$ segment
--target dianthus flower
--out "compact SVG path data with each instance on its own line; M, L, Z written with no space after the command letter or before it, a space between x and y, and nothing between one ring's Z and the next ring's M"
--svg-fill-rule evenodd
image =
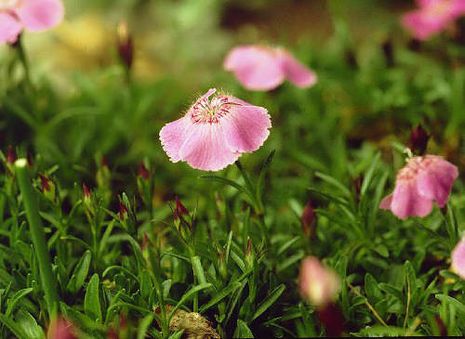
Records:
M463 279L465 279L465 237L461 239L461 240L456 246L453 251L451 256L452 262L452 263L451 267L453 271Z
M313 305L319 307L325 306L334 300L338 293L340 288L340 283L338 275L332 270L323 265L317 257L308 257L302 260L299 277L300 294Z
M64 14L64 8L61 0L0 0L0 44L16 42L20 33L25 29L33 32L46 30L57 25L63 20Z
M380 205L381 209L390 209L395 215L401 219L405 219L410 216L426 217L432 210L434 201L442 208L448 201L452 186L459 174L457 167L439 156L431 155L410 157L407 161L407 163L398 173L396 179L396 184L393 193L383 199Z
M47 338L50 339L77 339L76 331L74 325L63 318L59 317L51 321L48 329Z
M286 79L295 85L301 88L306 88L314 85L317 81L317 77L315 73L297 60L287 51L282 48L274 48L266 46L254 45L245 45L233 48L226 57L224 64L225 69L234 73L236 77L246 89L260 91L266 91L274 89L283 83Z
M406 13L402 18L402 25L416 38L420 40L426 40L432 36L444 30L447 26L465 13L465 0L416 0L419 8L413 11Z
M255 106L229 95L217 93L215 89L211 89L193 104L182 118L167 124L160 130L160 138L163 148L172 162L184 161L194 168L207 171L215 171L220 170L233 163L240 157L242 153L252 152L260 148L268 137L271 126L271 120L265 108Z

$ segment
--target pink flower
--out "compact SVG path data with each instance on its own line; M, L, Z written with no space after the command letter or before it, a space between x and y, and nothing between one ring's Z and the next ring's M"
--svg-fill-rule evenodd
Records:
M47 338L50 339L77 339L76 331L73 325L69 322L63 318L60 317L52 320L48 329Z
M417 0L417 3L420 8L405 14L402 18L402 23L405 28L410 31L414 37L420 40L426 40L433 35L442 31L452 22L465 13L465 0Z
M442 158L443 157L432 155L411 157L407 162L406 166L399 171L397 175L395 188L392 194L384 198L380 204L380 208L385 209L390 209L395 215L401 219L405 219L410 216L415 216L424 217L430 213L432 209L434 200L442 209L448 201L452 186L459 173L457 167Z
M340 289L340 283L338 275L332 270L323 265L317 257L307 257L302 260L299 277L299 285L302 296L312 304L318 307L326 305L335 299Z
M64 12L63 3L59 0L0 0L0 44L5 43L15 43L20 33L25 29L35 32L45 30L55 26L63 20Z
M453 251L451 256L452 260L452 267L451 267L454 272L462 278L465 279L465 236L456 246Z
M268 137L271 126L271 121L266 109L261 107L255 106L229 95L216 93L216 89L210 89L207 93L198 99L189 109L183 117L173 122L167 124L160 130L160 138L163 148L172 162L185 161L194 168L209 171L215 171L220 170L233 163L239 158L242 153L252 152L260 148Z
M301 88L306 88L314 85L317 81L317 77L315 73L304 65L295 59L289 52L282 48L273 48L264 46L250 45L244 45L232 49L227 56L224 62L224 68L228 71L232 71L244 87L250 90L263 91L271 90L279 86L287 79L295 85Z

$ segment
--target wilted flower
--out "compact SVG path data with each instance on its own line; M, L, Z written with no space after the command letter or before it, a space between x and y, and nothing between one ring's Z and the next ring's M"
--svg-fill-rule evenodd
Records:
M211 89L194 103L183 117L173 122L167 124L160 130L160 138L163 148L172 162L185 161L194 168L209 171L215 171L220 170L233 163L244 153L254 151L261 147L267 138L271 127L271 120L265 108L252 105L235 97L220 93L216 93L216 89Z
M422 40L426 40L433 35L442 31L452 22L465 13L465 0L416 0L419 8L406 14L402 17L402 25L417 39Z
M437 155L413 156L408 160L406 166L399 171L396 178L396 184L393 193L384 198L380 204L380 208L385 209L390 209L395 215L401 219L405 219L410 216L416 216L423 217L427 215L431 212L433 205L435 201L441 208L445 206L448 201L452 186L459 173L457 167Z
M453 251L451 256L452 262L452 263L451 267L453 271L463 279L465 279L465 237L461 239L461 240L456 246Z
M302 260L300 269L299 280L300 292L305 299L315 306L320 307L327 305L334 300L338 293L340 288L340 283L339 278L333 270L325 266L315 257L308 257Z
M48 329L47 338L50 339L76 339L77 337L74 326L69 322L63 318L57 318L53 320L52 321Z
M297 60L286 50L282 48L274 48L266 46L254 45L243 45L232 49L227 56L224 62L224 68L228 71L232 71L244 87L250 90L265 91L274 89L283 83L286 79L295 85L302 88L310 87L317 82L317 77L315 73Z
M45 30L54 27L62 21L64 16L64 8L61 0L2 0L0 3L0 43L15 43L20 33L25 29L35 32Z

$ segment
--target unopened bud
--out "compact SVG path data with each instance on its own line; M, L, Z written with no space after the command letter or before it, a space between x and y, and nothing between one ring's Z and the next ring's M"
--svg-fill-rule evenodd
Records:
M174 212L174 216L175 220L181 219L184 215L188 215L189 213L189 212L185 206L183 205L178 196L176 196L175 199L175 204L176 204Z
M118 211L118 215L121 221L125 221L128 217L128 209L124 203L123 201L119 200Z
M145 180L149 180L150 178L150 173L148 169L146 167L143 162L141 162L138 167L138 176Z
M311 200L309 200L304 208L304 209L301 216L301 222L303 231L306 236L306 237L310 237L314 236L315 232L316 215L313 204Z
M16 160L17 160L17 155L15 150L13 146L9 145L7 149L7 151L6 160L8 164L13 165Z
M386 40L382 45L382 50L385 58L386 64L389 68L390 67L394 66L394 50L392 42L390 40Z
M326 336L331 337L338 337L342 336L345 329L345 320L343 315L339 307L333 303L329 303L323 307L319 308L317 312L319 320L324 326L326 330Z
M128 26L126 21L122 21L118 24L117 31L117 47L119 56L121 61L129 72L131 68L133 63L133 57L134 49L133 40L129 32Z
M47 339L76 339L78 338L73 324L63 318L57 318L52 320L49 326L47 334Z
M410 139L410 147L413 153L415 154L422 155L425 153L430 136L429 135L423 128L420 124L419 125L411 130Z
M245 253L245 260L249 267L253 267L253 266L255 259L255 254L252 241L250 238L248 238Z
M92 193L89 187L84 183L82 185L83 197L84 201L90 201L92 194Z
M334 300L338 293L340 288L340 283L339 278L333 270L325 266L315 257L308 257L302 260L300 269L299 280L300 292L303 297L312 304L317 307L321 307L330 303Z
M53 202L55 202L56 194L56 188L54 182L44 174L39 174L40 184L40 189L46 198Z

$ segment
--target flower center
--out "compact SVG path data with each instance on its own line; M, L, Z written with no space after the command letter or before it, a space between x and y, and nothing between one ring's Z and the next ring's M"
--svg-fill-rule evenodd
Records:
M0 0L0 11L5 10L13 9L17 7L18 7L20 0Z
M216 95L210 98L216 91L216 89L210 89L207 93L195 102L191 109L191 119L196 123L218 123L219 119L229 113L229 105L232 104L229 100L227 96L221 95Z

